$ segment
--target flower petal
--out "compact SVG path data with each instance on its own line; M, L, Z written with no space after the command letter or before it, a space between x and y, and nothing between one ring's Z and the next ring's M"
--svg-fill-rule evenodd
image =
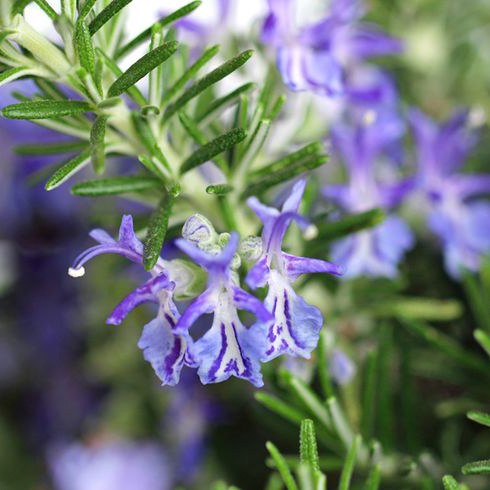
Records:
M217 304L217 296L215 292L212 288L209 288L196 298L187 308L179 319L176 326L176 331L179 333L184 333L191 327L198 318L204 314L212 312L215 308Z
M297 295L288 283L287 279L282 276L276 271L272 270L269 285L269 290L264 304L274 316L274 322L270 325L258 323L251 327L252 335L261 335L265 337L265 348L261 353L261 361L269 361L282 354L309 358L312 350L317 346L319 335L323 322L323 318L318 308L307 304L301 297Z
M139 287L122 300L119 304L113 311L105 323L119 326L126 316L136 307L144 303L150 302L154 302L158 303L159 299L155 294L163 289L171 290L174 288L174 284L165 273L162 273L148 281Z
M267 256L263 255L254 265L250 270L246 278L246 282L249 287L253 289L264 286L267 282L269 277L270 269L267 262Z
M240 310L244 310L248 311L252 313L256 316L258 320L265 323L269 323L273 321L273 317L271 313L267 310L261 301L254 296L249 293L238 287L234 286L233 289L233 298L236 308Z
M293 281L297 279L300 275L310 273L325 273L337 275L342 275L343 271L341 267L332 263L323 260L301 257L283 253L282 256L284 259L289 279Z
M143 245L141 241L137 238L134 232L133 220L131 215L124 215L122 219L119 231L119 243L124 246L128 248L141 255L143 254Z
M263 386L262 376L260 372L260 364L255 347L248 342L247 335L248 331L240 322L237 315L232 316L216 314L211 328L203 337L196 342L195 347L196 356L199 360L198 373L203 384L213 383L226 380L232 375L249 381L257 387Z
M143 350L144 357L152 366L163 385L174 385L178 383L181 370L184 365L186 351L190 340L188 336L180 335L176 335L173 329L176 322L176 318L168 312L164 312L160 311L158 317L153 320L144 327L142 335L138 343L138 347Z

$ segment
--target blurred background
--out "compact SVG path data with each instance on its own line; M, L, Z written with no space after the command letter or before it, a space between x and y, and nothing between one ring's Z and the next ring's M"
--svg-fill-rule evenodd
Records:
M202 386L193 372L185 371L179 386L163 388L136 346L142 326L153 317L144 307L132 313L122 327L105 326L105 319L113 308L138 282L139 272L115 256L100 258L95 269L81 280L70 279L66 271L75 256L91 244L87 232L96 225L115 232L121 213L144 211L134 202L105 198L95 201L71 196L66 186L47 194L42 183L59 162L58 158L18 155L14 147L22 142L59 141L60 135L27 122L1 119L0 124L1 159L0 204L0 488L8 490L107 490L103 480L111 473L119 477L117 489L163 490L177 488L204 489L220 478L245 490L263 488L270 472L266 464L265 441L271 439L287 453L297 452L297 427L267 411L254 400L254 387L235 379L222 384ZM448 276L438 244L421 227L417 206L408 202L401 211L421 238L400 264L400 275L393 279L358 278L334 288L327 284L328 297L320 295L314 283L308 293L324 311L327 329L335 333L335 342L352 364L352 373L339 389L351 419L358 420L364 384L362 374L374 345L383 352L377 364L381 388L376 395L372 431L389 449L413 456L426 455L429 464L448 472L458 472L463 462L490 454L490 436L463 417L466 410L490 406L489 377L469 364L462 365L400 325L397 315L411 315L386 306L401 294L435 300L409 304L416 310L411 316L432 322L462 348L477 351L471 332L486 313L481 311L480 282L490 288L490 266L473 282L460 282ZM465 165L472 172L490 172L490 49L490 6L487 0L372 0L367 3L367 18L404 42L405 51L376 61L395 78L402 110L416 106L438 121L447 119L455 109L469 108L471 125L479 137ZM235 52L235 46L257 47L259 30L268 9L265 0L232 1L227 25L209 30L207 43L226 42L226 51ZM317 106L317 114L306 114L298 140L324 138L334 117L336 104L318 95L288 93L288 105ZM136 0L129 6L131 36L141 31L170 7L167 2ZM279 366L311 378L316 360L285 364L279 359L264 366L267 390L281 392ZM216 22L218 1L206 0L191 18L208 26ZM302 0L298 21L313 19L329 2ZM28 17L39 29L54 38L47 17L35 5L29 7ZM33 91L31 82L20 81L0 89L1 106L13 102L12 90ZM414 165L413 139L407 130L404 142L408 152L401 157L407 169ZM488 480L474 479L474 489L490 488ZM257 67L265 64L269 53L261 47ZM118 170L130 169L134 161L117 161ZM294 127L287 109L282 121L285 127ZM429 482L412 488L441 488ZM171 2L172 11L185 2Z

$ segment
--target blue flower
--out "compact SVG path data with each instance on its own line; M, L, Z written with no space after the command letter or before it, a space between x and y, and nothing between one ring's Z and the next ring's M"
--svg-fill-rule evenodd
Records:
M383 103L383 110L365 113L363 118L351 125L340 124L331 132L334 147L344 160L350 177L348 184L324 186L323 193L325 197L334 201L347 212L358 213L379 207L389 210L398 204L414 186L414 181L410 178L394 181L389 177L389 183L380 180L376 174L375 165L383 152L389 152L403 133L404 129L398 118ZM332 258L346 269L345 277L355 277L363 275L393 277L397 275L397 265L406 250L412 246L414 241L413 236L405 221L391 213L380 225L369 230L356 233L334 243L332 249ZM384 167L385 173L389 173L389 167Z
M330 355L329 362L329 373L335 382L341 385L345 385L351 380L355 373L356 369L355 365L352 361L344 352L339 349L333 349Z
M253 289L268 285L268 291L264 304L274 317L273 323L257 323L252 329L256 337L266 340L261 353L261 360L268 361L284 353L309 358L312 350L316 347L323 319L319 309L306 303L303 298L297 295L291 283L301 275L306 273L321 272L339 275L341 272L339 267L325 261L290 255L281 250L283 238L291 221L296 220L304 223L305 219L296 214L304 192L305 180L300 180L294 186L291 193L284 203L281 211L264 205L255 197L248 198L248 203L263 223L262 241L263 254L249 272L246 282Z
M193 345L192 353L198 367L198 374L203 384L218 382L228 379L232 375L249 381L258 387L263 385L258 352L261 339L252 335L253 329L247 329L241 322L237 310L246 310L254 314L265 325L271 324L272 316L259 300L239 287L236 273L231 269L238 243L238 234L232 233L224 249L214 255L197 247L189 241L182 239L176 241L177 246L208 271L208 284L206 290L191 303L180 318L176 326L176 331L184 336L197 319L205 313L213 313L212 327Z
M136 488L147 490L166 490L171 488L171 474L168 459L162 447L157 443L152 441L138 442L116 439L112 440L99 441L91 446L75 443L54 447L49 452L49 465L54 485L57 490L132 490Z
M349 61L363 59L370 56L397 52L401 50L401 42L380 31L376 26L358 22L363 13L362 3L357 0L333 0L328 15L318 22L299 29L295 28L294 0L269 0L269 13L262 28L262 41L275 47L277 51L277 65L285 84L293 91L308 90L324 95L333 96L344 94L345 68Z
M463 269L475 271L479 269L481 257L490 251L490 203L485 200L474 200L475 196L490 193L490 174L469 174L457 173L457 169L461 166L475 142L475 135L468 130L467 120L468 114L464 111L457 113L447 122L439 127L419 110L412 110L410 116L416 140L418 153L418 187L423 191L428 210L427 219L429 227L441 240L444 252L446 269L452 277L458 278Z
M143 333L137 345L143 350L145 360L149 361L163 384L174 385L178 383L182 367L186 364L191 366L196 365L190 353L191 339L185 332L181 334L176 334L176 324L179 318L179 313L173 301L174 291L177 283L186 280L183 274L172 273L174 281L169 275L173 268L172 264L159 258L157 263L150 272L151 278L141 286L131 293L116 307L107 320L108 324L119 325L134 308L142 304L151 302L158 304L158 316L143 328ZM76 258L73 265L69 270L69 274L74 277L81 277L85 271L83 265L88 261L101 254L110 253L121 255L137 263L142 263L143 255L143 245L134 233L132 217L128 215L123 217L119 232L119 239L115 240L105 231L101 229L95 229L89 234L100 244L86 250Z

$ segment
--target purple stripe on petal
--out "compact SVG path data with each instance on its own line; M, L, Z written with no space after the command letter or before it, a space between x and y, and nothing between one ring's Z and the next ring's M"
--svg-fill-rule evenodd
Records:
M207 289L189 305L178 321L175 328L176 332L181 333L186 332L200 316L206 313L211 313L216 308L217 302L217 296L213 290L214 289Z

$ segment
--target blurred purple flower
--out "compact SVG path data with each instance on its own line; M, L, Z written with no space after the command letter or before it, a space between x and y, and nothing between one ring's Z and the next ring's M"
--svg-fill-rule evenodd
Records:
M349 183L342 185L328 185L323 188L323 195L335 202L347 212L358 213L379 207L388 210L397 205L414 186L413 179L409 178L393 182L390 177L390 184L380 180L376 174L375 164L377 159L394 145L403 133L404 127L396 114L391 111L389 104L382 104L378 111L367 111L360 121L351 125L340 124L331 132L334 147L345 163L349 174ZM413 236L406 223L398 216L390 215L381 224L369 230L353 234L334 243L332 250L332 258L346 269L345 277L355 277L363 275L393 277L397 274L397 265L403 255L413 244ZM389 167L384 167L385 173L389 173Z
M375 26L359 21L365 11L360 0L333 0L327 16L316 23L297 29L294 20L294 0L268 0L269 13L265 20L262 31L262 41L277 48L277 65L285 84L293 91L310 90L323 95L336 96L343 94L345 90L346 67L352 62L372 56L399 52L402 47L401 43L383 32Z
M490 252L490 203L486 200L474 200L475 196L490 193L490 174L471 174L457 173L476 140L475 134L469 131L467 121L469 114L465 111L458 112L447 122L439 126L418 110L412 110L409 116L412 124L417 146L419 186L425 194L427 204L429 209L427 219L429 227L441 240L444 252L446 269L452 277L458 278L464 268L473 271L479 270L481 256Z
M173 301L173 293L177 283L170 277L167 265L163 259L159 258L157 263L150 272L151 278L126 297L114 310L107 320L108 324L119 325L131 310L142 304L151 302L159 305L157 317L144 327L138 346L143 350L145 359L150 362L163 384L175 385L179 380L181 370L184 365L195 365L189 351L191 340L186 332L176 334L176 324L179 317L179 313ZM132 216L123 216L119 233L119 240L114 240L106 231L99 229L94 230L89 234L100 244L86 250L76 258L68 273L74 277L82 276L85 272L83 266L88 261L101 254L110 253L121 255L136 263L142 263L143 257L143 245L134 234ZM180 278L175 277L176 282Z
M130 490L138 489L145 490L166 490L171 488L171 476L166 454L161 446L155 442L139 442L123 440L108 440L95 443L91 446L78 443L66 444L52 449L48 455L48 461L52 477L56 490Z
M176 242L177 246L208 271L208 285L206 290L191 303L178 321L176 328L179 333L187 333L189 329L200 316L206 313L213 313L213 325L193 346L193 355L198 365L198 373L203 384L218 382L228 379L231 375L248 380L258 388L263 385L259 359L259 339L251 338L251 329L247 329L239 318L237 310L246 310L254 314L261 323L268 325L272 320L272 316L259 300L239 287L237 278L231 269L233 259L238 243L238 235L234 233L225 248L216 255L212 255L198 248L187 240L180 239Z
M350 358L342 351L338 349L333 349L330 355L329 362L329 372L333 380L337 383L341 385L345 385L351 380L355 373L356 368L354 364Z
M248 198L248 204L263 222L262 240L263 244L263 254L249 272L245 282L253 289L268 285L268 292L264 304L274 317L273 324L259 323L252 328L256 338L265 339L261 360L268 361L284 353L309 358L312 350L316 347L323 321L320 309L306 303L294 290L291 284L302 274L319 272L339 275L341 272L339 267L326 261L290 255L282 251L282 242L288 227L293 219L304 223L305 219L298 215L297 211L303 195L306 184L305 180L300 180L294 186L289 196L283 204L281 211L264 205L255 197Z

